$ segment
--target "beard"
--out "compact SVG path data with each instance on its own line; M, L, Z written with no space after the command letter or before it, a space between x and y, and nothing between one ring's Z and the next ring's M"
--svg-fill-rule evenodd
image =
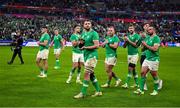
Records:
M89 28L83 28L87 31L89 31L91 29Z
M132 33L133 35L134 31L129 31L131 35Z
M151 36L154 34L152 33L147 33Z

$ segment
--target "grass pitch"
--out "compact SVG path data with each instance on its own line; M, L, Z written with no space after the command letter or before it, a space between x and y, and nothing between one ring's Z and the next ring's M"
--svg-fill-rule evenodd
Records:
M138 96L132 93L136 89L124 89L120 87L115 88L114 85L115 81L113 80L111 84L111 88L102 88L103 96L94 98L89 96L94 93L94 89L90 83L88 90L88 96L83 99L73 99L73 96L80 92L81 85L75 83L76 77L75 73L73 77L73 82L70 84L66 84L65 82L68 77L72 65L71 54L71 47L66 47L62 54L60 58L61 66L60 70L54 70L55 59L53 53L53 49L50 50L49 59L49 64L48 77L43 79L37 77L39 71L35 63L35 58L39 48L29 48L27 47L23 48L22 53L25 63L24 65L20 65L20 61L18 57L17 57L12 65L7 65L7 61L11 59L12 53L9 47L0 47L0 107L61 107L59 106L66 107L121 107L133 106L137 107L142 106L146 106L154 107L152 106L161 107L175 106L174 107L180 106L180 60L180 48L171 47L171 48L160 49L160 62L159 75L163 82L163 88L157 96L150 96L149 94L153 89L153 79L149 73L147 82L148 86L148 89L143 96ZM124 84L127 74L127 50L120 47L118 49L118 60L117 64L114 69L117 75L121 78ZM100 84L104 84L107 79L107 75L105 72L104 67L105 49L98 49L99 53L99 60L95 72L97 78ZM137 70L140 76L140 68L138 63ZM83 71L82 69L81 79L83 79ZM132 85L134 81L132 78Z

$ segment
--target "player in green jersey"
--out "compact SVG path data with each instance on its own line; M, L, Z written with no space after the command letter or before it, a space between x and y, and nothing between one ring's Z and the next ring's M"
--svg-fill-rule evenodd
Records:
M141 36L139 43L139 45L141 45L141 50L140 62L140 66L142 66L142 64L144 61L146 57L145 53L147 49L147 48L140 44L142 43L140 42L145 41L146 43L146 39L147 40L149 36L147 32L148 28L150 25L149 23L145 23L143 27L144 31L145 32L140 32L140 36ZM145 90L149 89L147 87L147 85L145 82L144 86L144 90Z
M154 80L154 91L149 95L153 95L153 96L158 94L158 89L159 81L160 81L158 77L158 73L157 73L159 66L159 59L160 61L159 54L160 38L156 35L155 28L151 26L149 27L148 28L148 35L149 33L150 37L148 37L147 41L142 41L142 45L147 48L146 54L146 58L143 63L142 65L141 72L140 89L138 89L133 93L140 94L144 94L144 85L146 78L146 74L147 74L149 70Z
M84 50L85 69L83 85L81 91L78 95L74 96L74 98L82 98L87 95L87 89L89 85L89 81L90 79L92 83L96 90L95 94L93 95L92 96L92 97L101 96L102 94L102 93L99 86L97 79L95 76L94 72L94 68L96 67L98 56L97 48L99 47L99 36L97 32L92 29L92 25L91 21L87 20L85 21L84 22L84 26L83 24L84 29L81 35L83 40L84 40L84 46L80 49Z
M106 71L108 75L108 81L103 85L101 85L101 87L106 88L106 87L110 87L110 82L111 84L112 77L115 78L116 82L115 87L119 86L119 85L121 81L115 74L116 73L112 71L113 67L116 65L117 59L117 55L116 51L119 45L119 41L120 41L118 37L115 34L115 30L113 26L109 26L111 27L108 27L107 32L107 34L105 42L103 42L102 47L105 47L106 49L105 67Z
M59 57L62 49L63 49L64 45L63 43L63 39L61 35L60 35L58 30L56 28L54 31L54 35L55 34L52 42L51 43L51 47L52 47L54 43L54 53L56 61L55 64L54 69L59 69L60 67Z
M44 26L41 30L42 34L40 40L36 43L38 44L40 49L39 49L36 60L36 63L40 70L40 75L37 76L39 77L43 77L41 78L46 77L47 77L48 63L49 48L50 38L49 34L47 32L48 30L46 26ZM43 61L43 63L41 66L41 61Z
M81 71L81 67L82 67L84 63L84 59L83 52L84 51L80 50L79 45L79 41L81 37L80 35L81 27L80 25L75 25L73 34L71 35L70 39L72 43L72 58L73 66L70 72L69 77L66 82L66 83L70 83L70 82L72 78L72 76L76 69L77 69L78 73L76 81L76 83L82 84L81 80L80 79Z
M133 75L135 82L136 83L132 86L131 86L132 88L140 86L138 84L138 75L136 71L136 66L138 59L138 46L137 44L140 38L140 36L136 33L135 32L135 27L132 25L130 25L128 29L129 33L128 35L124 37L125 41L124 45L123 45L125 49L127 45L128 51L128 73L126 81L127 82L123 85L121 86L124 88L129 88L129 82Z
M140 45L142 40L143 41L147 42L147 40L150 36L148 34L148 29L150 25L149 23L145 23L143 27L144 31L145 32L140 33L141 39L140 40ZM146 54L147 48L142 45L140 46L142 46L141 51L140 64L141 67L146 57ZM158 89L159 91L162 87L163 81L161 80L159 82ZM145 82L144 86L144 90L145 90L149 89L147 87L147 85ZM146 78L147 76L149 74L146 74Z

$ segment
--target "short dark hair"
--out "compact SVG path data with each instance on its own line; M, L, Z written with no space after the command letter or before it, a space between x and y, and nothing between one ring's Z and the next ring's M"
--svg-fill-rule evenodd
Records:
M134 27L134 28L136 27L132 24L129 24L128 28L129 27Z
M49 28L45 25L41 27L44 28L48 29Z
M85 19L87 20L84 20L84 22L91 22L91 23L93 22L89 19Z
M112 25L108 25L107 29L108 28L112 28L116 31L115 27Z
M77 25L74 25L73 29L75 29L77 27L81 27L81 25L79 24L75 24Z
M54 32L55 30L59 31L59 29L58 28L54 28Z

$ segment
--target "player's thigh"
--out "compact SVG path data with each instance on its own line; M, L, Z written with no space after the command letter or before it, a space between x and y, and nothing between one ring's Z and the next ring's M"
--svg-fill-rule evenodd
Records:
M77 62L73 62L73 67L78 67L79 63Z
M114 65L112 65L105 63L105 69L107 73L108 73L112 72L112 68L113 70Z
M36 58L36 62L38 65L41 61L41 58Z
M36 58L36 63L39 63L41 60L42 56L40 51L38 51Z
M84 62L80 62L79 60L78 65L78 67L80 67L84 66Z
M141 68L141 76L144 76L145 77L149 70L148 66L144 66L142 67Z
M141 76L146 76L146 75L150 69L149 68L149 62L146 60L144 60L144 61L141 68Z

